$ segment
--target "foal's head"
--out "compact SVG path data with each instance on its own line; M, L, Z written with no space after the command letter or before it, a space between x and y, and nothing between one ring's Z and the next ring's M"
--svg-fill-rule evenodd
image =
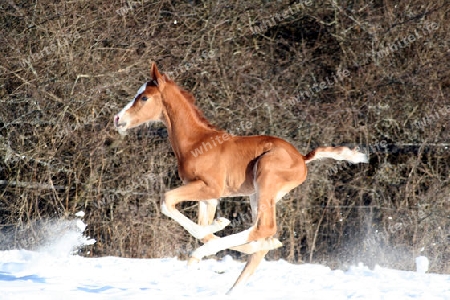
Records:
M167 79L165 75L160 74L155 64L153 62L151 69L151 74L152 80L143 84L132 101L127 104L118 114L114 116L114 126L118 129L119 133L124 134L129 129L148 122L161 120L163 111L163 106L161 93L162 87Z

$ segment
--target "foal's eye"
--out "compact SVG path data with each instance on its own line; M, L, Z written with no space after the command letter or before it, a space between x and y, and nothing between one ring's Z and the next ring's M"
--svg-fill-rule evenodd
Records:
M149 99L145 96L144 96L140 99L143 101L147 101Z

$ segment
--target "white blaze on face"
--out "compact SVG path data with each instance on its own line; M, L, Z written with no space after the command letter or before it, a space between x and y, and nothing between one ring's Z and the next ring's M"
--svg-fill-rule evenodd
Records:
M138 97L138 96L144 92L147 87L147 83L144 83L139 89L133 100L128 103L118 114L119 119L121 119L123 115L134 103Z
M147 82L143 84L140 88L135 96L134 100L136 100L138 96L144 92L147 87Z

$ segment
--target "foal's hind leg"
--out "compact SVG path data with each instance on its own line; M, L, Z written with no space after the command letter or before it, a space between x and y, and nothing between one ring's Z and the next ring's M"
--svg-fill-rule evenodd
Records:
M257 197L257 210L256 223L251 231L249 235L249 239L265 238L265 241L271 241L271 237L276 233L276 226L275 205L285 194L295 187L303 182L306 176L306 168L303 160L298 160L296 156L287 155L286 151L279 149L267 154L259 160L255 170ZM260 250L252 254L236 282L230 290L229 293L235 288L246 281L253 273L269 250L261 248Z
M230 294L236 287L242 283L245 283L248 279L255 271L258 266L269 250L259 250L250 256L243 270L240 275L227 294Z
M264 190L258 195L257 218L255 224L247 230L218 239L209 240L209 242L198 248L191 254L190 262L198 261L206 256L214 254L220 251L238 246L247 246L251 248L253 253L260 250L269 250L274 249L280 246L280 242L276 239L272 239L272 237L276 232L275 207L276 195L270 196L271 191L267 191L267 196L263 196Z
M250 242L242 245L230 248L230 249L241 252L247 254L253 254L259 251L264 250L273 250L277 248L282 246L282 243L278 239L274 238L270 238L266 239L262 239L255 241ZM252 215L253 225L257 222L258 201L258 197L256 193L249 196L250 200L251 212Z
M170 191L165 194L165 197L161 206L161 212L175 220L193 236L198 239L202 239L206 236L210 234L221 230L229 224L229 220L222 218L217 219L207 226L201 226L195 223L178 211L175 207L176 204L185 201L199 201L203 200L214 199L219 196L217 192L202 181L198 180L198 181L191 182L185 185Z

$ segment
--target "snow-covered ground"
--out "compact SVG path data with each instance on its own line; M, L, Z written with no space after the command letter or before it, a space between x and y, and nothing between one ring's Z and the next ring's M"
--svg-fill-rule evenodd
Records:
M247 285L230 296L225 295L238 276L245 264L226 257L220 261L210 259L201 261L197 266L188 268L185 261L180 261L174 258L152 259L129 259L113 257L93 258L86 258L71 254L66 250L90 241L83 238L80 232L76 233L70 232L50 247L37 251L16 250L0 251L0 299L183 299L280 299L410 299L450 299L450 275L425 274L421 272L408 272L376 267L373 271L364 266L355 266L346 271L332 270L325 266L309 264L294 265L281 260L272 262L263 261Z

